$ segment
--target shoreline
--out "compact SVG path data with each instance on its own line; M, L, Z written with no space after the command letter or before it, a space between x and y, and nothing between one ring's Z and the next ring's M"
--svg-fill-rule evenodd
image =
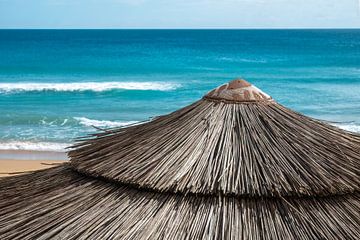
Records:
M64 161L68 160L68 157L66 152L49 151L45 151L25 150L0 150L0 160L26 160L30 161L39 160L47 160Z
M46 169L66 162L69 160L67 156L66 152L41 151L21 150L0 150L0 177L12 176L26 173L37 170Z

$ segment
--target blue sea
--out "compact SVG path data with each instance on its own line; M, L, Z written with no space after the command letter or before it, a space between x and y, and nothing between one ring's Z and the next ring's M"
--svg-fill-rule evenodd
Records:
M284 105L297 111L315 118L325 120L350 131L360 132L360 30L0 30L0 149L16 149L61 151L78 137L97 131L93 126L101 128L121 126L151 119L153 117L166 114L192 103L217 86L238 77L246 79Z

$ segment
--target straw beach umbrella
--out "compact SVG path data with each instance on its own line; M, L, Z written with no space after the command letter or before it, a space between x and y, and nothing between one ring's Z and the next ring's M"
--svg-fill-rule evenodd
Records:
M229 239L358 239L360 235L360 197L359 190L360 136L337 128L295 112L279 104L266 94L244 80L235 80L211 91L200 100L168 115L162 116L150 122L125 128L109 129L83 139L69 152L71 163L29 174L0 179L0 239Z

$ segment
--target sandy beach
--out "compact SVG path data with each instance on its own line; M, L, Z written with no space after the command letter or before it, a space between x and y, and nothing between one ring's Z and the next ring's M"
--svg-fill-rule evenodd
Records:
M10 150L0 150L0 177L12 176L14 175L21 174L32 171L37 170L49 168L66 162L67 158L66 154L61 152L30 151Z

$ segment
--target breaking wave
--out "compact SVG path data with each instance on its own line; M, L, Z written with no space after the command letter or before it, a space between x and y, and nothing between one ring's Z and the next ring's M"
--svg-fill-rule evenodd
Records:
M358 133L360 133L360 125L353 123L334 123L331 125L333 125L347 131Z
M0 145L0 150L19 150L40 151L47 151L62 152L66 152L65 148L70 146L70 144L66 143L46 142L38 142L18 141L11 141L7 142L1 142Z
M77 91L87 91L100 92L114 90L144 90L167 91L174 90L180 87L180 84L175 83L149 82L79 82L75 83L0 83L0 93L22 92L33 91L68 91L72 92Z
M86 126L105 127L120 127L138 123L138 121L117 121L99 120L90 119L83 117L74 117L75 120L79 121L80 124Z

